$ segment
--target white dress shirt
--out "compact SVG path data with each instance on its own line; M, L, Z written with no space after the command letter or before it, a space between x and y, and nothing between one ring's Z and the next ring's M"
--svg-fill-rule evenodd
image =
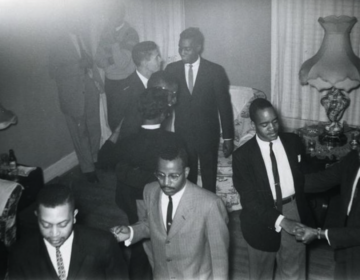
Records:
M72 232L70 236L68 238L62 245L59 249L60 250L63 261L66 277L67 279L69 270L71 257L72 247L74 236L74 232ZM58 272L56 253L56 248L49 243L45 238L44 240L45 244L53 266L55 269L58 275L59 275L59 270Z
M275 155L279 172L279 177L281 190L282 194L282 198L285 198L295 194L295 190L293 178L288 158L282 143L279 137L276 140L272 141L273 145L273 151ZM264 161L274 201L276 200L276 194L275 185L270 154L270 142L262 141L256 134L256 139L261 151L262 156ZM277 232L281 231L280 223L284 219L284 215L280 215L276 221L275 226Z
M144 76L137 70L136 71L136 72L138 76L142 82L145 88L147 88L148 79Z
M169 201L169 200L168 196L165 193L161 192L161 197L160 197L162 213L163 222L166 229L167 210ZM181 199L186 188L186 184L182 189L172 196L171 195L173 205L172 218L173 219L175 215L177 209L179 205Z
M195 87L195 84L199 68L200 62L200 55L197 60L193 63L192 62L193 78L193 87ZM189 65L191 64L186 63L184 69L185 67L185 74L186 82L189 88L188 74L189 72Z

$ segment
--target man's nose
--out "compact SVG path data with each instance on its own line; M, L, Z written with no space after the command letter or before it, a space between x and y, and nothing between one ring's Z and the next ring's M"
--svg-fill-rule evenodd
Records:
M274 130L274 126L271 122L268 127L269 129L269 130L273 131Z
M168 176L165 176L165 178L164 182L167 187L170 183L170 180Z
M52 228L52 233L51 231L52 235L53 237L54 235L54 237L58 235L59 233L59 231L57 227L55 226L53 227Z

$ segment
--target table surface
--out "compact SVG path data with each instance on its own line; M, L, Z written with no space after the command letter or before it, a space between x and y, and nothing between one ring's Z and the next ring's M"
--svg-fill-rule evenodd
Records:
M320 123L316 125L311 125L302 127L293 131L297 134L302 138L307 149L307 153L313 157L317 157L319 159L323 159L338 160L343 157L350 152L351 148L350 142L354 137L359 144L360 130L358 127L351 127L344 124L344 133L347 138L347 142L345 145L337 147L331 147L323 145L319 142L318 137L320 135L324 132L325 123ZM315 147L309 150L309 144L311 141L314 143Z

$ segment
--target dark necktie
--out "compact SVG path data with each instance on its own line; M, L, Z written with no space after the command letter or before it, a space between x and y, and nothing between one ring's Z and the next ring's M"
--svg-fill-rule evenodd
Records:
M276 196L276 207L278 211L282 212L282 194L280 184L279 175L278 171L276 158L272 148L273 143L271 142L269 143L270 147L270 156L272 165L272 169L273 173L275 186Z
M61 247L56 247L56 256L58 271L58 275L60 280L65 280L66 278L66 274L65 270L61 253L59 249Z
M189 64L188 79L189 92L192 94L193 88L193 73L192 64Z
M166 223L167 227L167 233L169 233L171 225L172 225L172 215L173 207L172 200L171 196L168 196L169 200L168 204L167 213Z

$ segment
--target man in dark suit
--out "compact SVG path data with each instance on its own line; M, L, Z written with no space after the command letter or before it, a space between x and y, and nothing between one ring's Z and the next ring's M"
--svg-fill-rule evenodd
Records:
M74 195L68 187L58 184L54 184L43 188L38 195L37 201L38 205L35 213L37 217L40 232L32 236L24 237L17 242L11 250L9 262L9 279L42 279L47 280L54 279L85 279L128 279L128 274L126 265L121 252L113 236L105 231L75 226L77 210L74 205Z
M111 127L114 131L114 127L121 130L120 134L120 138L123 138L132 134L137 133L142 123L141 115L138 113L137 104L139 96L147 87L148 80L152 74L160 70L162 60L157 45L151 41L144 41L135 45L132 51L132 57L136 67L136 71L131 74L123 83L123 88L119 93L118 97L113 100L114 104L113 105L117 110L117 114L109 123Z
M333 217L335 226L327 229L316 229L308 227L298 229L296 236L297 239L307 244L316 239L326 239L332 248L335 249L335 274L334 279L345 279L349 280L360 279L360 200L359 188L360 168L359 151L352 151L338 163L325 170L318 173L309 174L305 176L305 192L310 193L315 193L328 190L336 186L340 185L341 201L336 217Z
M229 92L229 82L225 72L221 66L204 59L200 56L203 46L204 39L202 33L196 28L189 28L180 33L179 53L183 60L169 64L165 70L177 77L179 84L178 103L175 109L175 131L181 135L187 144L189 159L190 173L188 178L192 183L197 183L198 167L198 160L200 160L200 164L202 183L203 187L213 192L216 192L216 182L218 149L220 137L220 130L219 115L220 115L222 131L222 137L224 140L223 151L226 158L232 153L233 145L234 130L232 109Z
M93 62L90 45L90 38L89 33L84 31L83 23L79 16L80 10L71 14L68 18L65 25L65 30L59 34L50 47L49 54L49 74L56 82L59 96L60 108L64 115L79 163L81 170L85 175L89 182L98 182L94 164L97 160L97 155L99 150L101 133L100 128L99 101L99 95L103 88L101 78L99 73Z
M296 226L301 227L300 220L304 223L312 224L311 214L306 202L303 190L304 178L301 166L301 161L304 154L301 141L297 135L288 133L279 133L279 121L276 113L270 102L265 99L256 99L251 104L249 109L251 122L256 131L256 135L233 153L233 180L234 186L240 195L242 210L240 215L242 232L247 244L249 256L249 267L250 279L273 279L275 259L277 263L277 273L281 279L305 279L305 246L294 239L294 230Z
M228 257L229 235L227 226L228 218L226 209L221 198L206 190L197 186L186 179L189 173L189 168L187 164L187 155L184 148L171 141L163 144L159 154L156 173L157 181L146 185L143 196L146 209L146 216L137 223L130 227L124 226L114 227L112 231L119 241L125 241L125 245L135 243L145 238L150 238L154 261L154 279L224 279L228 279Z

